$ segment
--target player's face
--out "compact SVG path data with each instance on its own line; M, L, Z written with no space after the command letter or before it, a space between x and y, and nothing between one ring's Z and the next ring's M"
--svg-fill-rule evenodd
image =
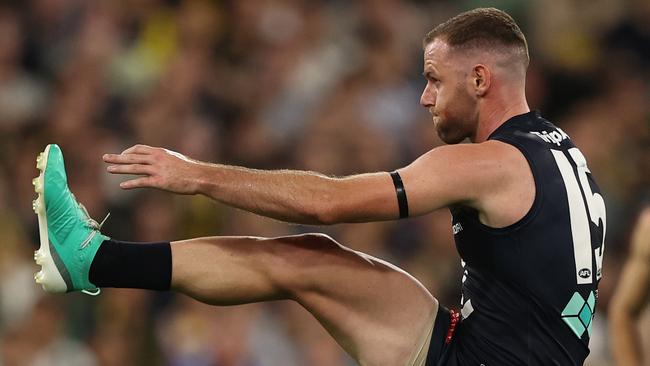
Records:
M476 132L478 119L477 99L470 92L467 74L463 67L466 62L458 58L458 53L451 53L448 45L444 42L437 39L425 46L424 55L424 75L427 80L427 84L422 94L420 102L431 113L436 131L439 136L445 143L452 144L458 143L467 138L472 139Z

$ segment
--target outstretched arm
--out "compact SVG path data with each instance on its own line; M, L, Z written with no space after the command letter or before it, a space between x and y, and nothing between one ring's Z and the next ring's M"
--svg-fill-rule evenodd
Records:
M633 235L629 257L625 265L616 291L612 299L609 311L611 348L617 365L623 366L642 365L642 350L638 325L639 316L650 299L650 208L646 208L640 216L637 226Z
M104 161L110 164L107 168L109 172L117 174L134 174L140 176L120 184L123 189L150 187L181 194L202 194L225 204L258 214L285 221L307 224L332 224L340 222L363 222L395 219L399 216L396 197L392 181L388 173L369 173L340 178L329 177L315 172L289 170L266 171L234 166L206 163L191 159L173 151L141 145L136 145L119 154L104 154Z
M123 189L150 187L181 194L202 194L228 205L265 216L291 222L310 224L331 224L343 222L365 222L398 219L399 209L393 181L387 172L361 174L340 178L329 177L315 172L288 170L269 171L200 162L169 150L141 145L136 145L119 154L104 154L104 161L109 163L108 171L117 174L134 174L140 176L120 184ZM494 197L497 187L507 187L508 176L503 176L502 161L491 156L499 153L503 148L493 144L481 146L468 144L435 148L405 168L399 170L404 182L411 215L420 215L451 204L460 202L480 206L482 193L489 192Z

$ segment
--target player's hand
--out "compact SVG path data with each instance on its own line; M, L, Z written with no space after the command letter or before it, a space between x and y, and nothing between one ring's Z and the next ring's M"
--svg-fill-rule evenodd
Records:
M138 177L120 183L120 187L124 189L145 188L156 188L180 194L197 194L197 180L193 178L198 172L199 163L179 153L162 148L140 145L135 145L118 154L107 154L103 155L104 162L108 163L107 171L113 174L122 174L137 175Z

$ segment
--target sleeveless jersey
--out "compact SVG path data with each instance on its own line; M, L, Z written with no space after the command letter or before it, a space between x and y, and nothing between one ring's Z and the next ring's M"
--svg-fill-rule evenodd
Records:
M448 364L496 366L519 365L582 365L589 352L588 346L598 295L597 285L601 277L606 222L604 201L580 151L574 145L568 135L533 111L510 119L491 134L489 139L501 141L517 148L526 157L534 177L536 193L531 209L519 222L504 228L492 228L480 223L477 210L461 206L451 208L455 241L464 269L461 304L462 319L451 346Z

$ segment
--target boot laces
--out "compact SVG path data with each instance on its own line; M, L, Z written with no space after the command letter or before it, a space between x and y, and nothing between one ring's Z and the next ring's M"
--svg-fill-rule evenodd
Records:
M85 217L85 225L92 230L88 236L80 245L80 249L83 249L88 246L90 242L94 237L101 229L104 224L110 215L110 213L107 214L103 220L99 223L95 220L91 218L85 206L77 201L77 205L81 210Z
M83 204L79 203L73 195L73 197L77 203L78 206L81 210L85 217L85 224L88 228L92 229L90 233L86 239L80 244L80 249L86 248L90 243L97 233L99 233L102 227L110 215L109 212L104 219L99 223L95 220L91 218L87 210ZM93 291L87 290L81 290L82 293L92 296L96 296L101 293L101 289L97 288Z

